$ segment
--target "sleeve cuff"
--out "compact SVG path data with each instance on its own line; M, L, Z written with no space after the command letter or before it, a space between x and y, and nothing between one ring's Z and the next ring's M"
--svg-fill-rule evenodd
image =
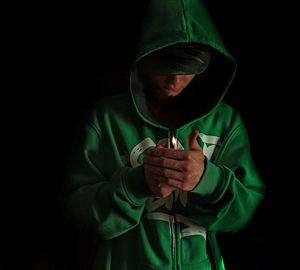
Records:
M131 168L127 167L127 171L125 176L123 179L123 186L126 192L128 197L134 204L139 205L143 204L147 201L146 200L152 197L154 197L153 196L148 188L146 183L145 181L144 170L143 166L140 166L135 168Z
M223 169L219 167L213 163L207 160L206 161L206 167L204 172L198 184L191 192L196 193L202 196L210 196L213 194L218 192L222 187L224 183L224 180Z

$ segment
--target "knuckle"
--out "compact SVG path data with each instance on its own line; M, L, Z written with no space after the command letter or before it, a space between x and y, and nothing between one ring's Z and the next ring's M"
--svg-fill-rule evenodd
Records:
M171 181L170 184L171 185L177 188L179 188L180 187L180 183L176 181Z
M190 174L191 173L187 172L183 175L185 181L186 180L189 178Z
M161 176L157 176L157 180L161 183L162 183L162 186L165 181L165 179Z
M190 172L191 170L191 165L189 163L185 163L183 166L183 172L186 174Z
M162 198L164 198L168 197L169 193L170 192L163 192L161 195Z
M164 167L168 166L167 165L167 160L163 158L162 157L160 161L160 165L162 165Z
M186 167L186 172L190 172L192 169L192 165L190 163L186 163L185 169Z
M184 164L183 162L182 168L183 172L187 172L188 170L188 164L186 161Z
M182 189L185 190L187 190L188 186L187 183L183 183L182 185Z
M162 194L166 192L166 188L165 185L161 185L160 187L160 191Z
M185 154L185 158L188 160L191 160L191 152L189 151L188 150Z
M188 173L185 173L184 177L188 182L191 178L192 176L192 173L191 172L186 172Z
M168 175L168 171L166 169L162 169L162 175L165 177L169 176Z

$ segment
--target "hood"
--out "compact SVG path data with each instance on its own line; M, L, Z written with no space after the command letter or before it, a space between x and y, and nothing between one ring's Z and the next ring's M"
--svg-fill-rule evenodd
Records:
M138 69L139 63L143 62L149 55L156 54L163 50L176 46L198 46L209 53L210 57L208 66L203 73L197 74L193 80L180 95L176 97L176 102L175 106L180 114L185 116L179 126L185 125L202 117L214 109L222 100L231 83L235 73L236 67L236 62L230 53L226 50L221 38L213 23L205 4L200 0L150 0L146 10L141 29L139 42L137 48L136 58L132 66L130 78L130 89L132 98L137 111L144 121L156 126L164 128L169 128L155 118L150 111L147 105L147 96L144 90L144 81Z

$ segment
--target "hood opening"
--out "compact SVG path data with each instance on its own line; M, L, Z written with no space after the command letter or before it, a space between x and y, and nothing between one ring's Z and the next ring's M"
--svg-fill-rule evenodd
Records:
M156 50L142 57L136 64L136 66L139 71L139 73L147 75L168 75L175 74L179 75L190 74L200 74L204 72L209 65L210 57L210 52L207 46L197 43L189 42L191 43L179 43Z
M178 119L178 127L183 125L203 116L213 109L222 99L227 90L230 79L229 79L232 75L234 68L231 61L230 61L219 52L211 48L209 50L209 63L201 73L196 75L193 80L189 83L181 94L173 98L172 102L168 106L168 110L173 112L172 115ZM159 125L166 126L153 116L148 107L147 102L147 96L150 94L145 91L145 88L143 74L140 69L146 66L137 64L133 67L132 78L132 94L138 111L144 119L148 120L152 123Z

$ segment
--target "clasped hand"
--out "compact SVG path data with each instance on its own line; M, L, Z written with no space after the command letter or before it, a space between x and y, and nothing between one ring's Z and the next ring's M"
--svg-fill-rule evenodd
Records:
M148 151L144 160L144 169L146 182L149 188L154 194L164 198L168 196L176 189L180 189L186 191L190 191L199 183L205 167L205 157L202 150L197 141L199 131L194 131L189 137L189 150L178 150L163 148L155 148Z

